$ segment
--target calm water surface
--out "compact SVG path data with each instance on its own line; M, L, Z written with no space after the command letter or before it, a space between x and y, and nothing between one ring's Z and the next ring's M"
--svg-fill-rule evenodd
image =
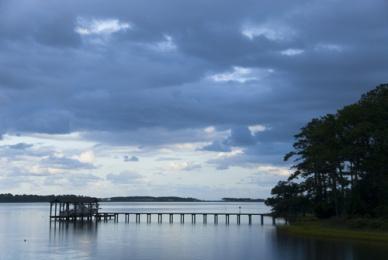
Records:
M261 227L259 217L253 220L254 224L250 226L246 224L247 219L242 219L242 225L235 225L235 219L230 218L231 224L227 226L221 217L218 225L212 224L212 218L208 217L208 224L203 225L199 216L196 224L192 224L188 215L185 224L180 224L177 216L173 224L166 223L158 224L155 218L151 224L142 223L136 224L133 216L129 224L120 219L119 223L112 222L93 224L50 224L48 219L49 209L48 203L22 204L0 204L0 259L135 259L164 259L169 260L180 259L220 259L224 260L233 259L331 259L388 259L388 245L380 244L371 244L349 241L324 240L290 236L277 232L270 219L265 219L265 225ZM183 212L238 212L241 205L241 212L261 213L270 211L261 203L106 203L101 205L103 211L124 211L139 212L143 211L162 212L168 211ZM169 221L167 215L163 221Z

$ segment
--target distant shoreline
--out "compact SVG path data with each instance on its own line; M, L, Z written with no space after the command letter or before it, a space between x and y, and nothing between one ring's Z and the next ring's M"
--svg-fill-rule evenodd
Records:
M202 200L194 198L188 197L166 196L157 197L151 196L120 196L122 197L98 198L94 198L101 202L164 202L223 202L227 203L246 202L264 202L265 199L239 198L223 198L219 200ZM0 203L31 203L48 202L52 201L56 199L71 198L76 199L89 198L93 197L80 196L76 195L20 195L4 194L0 194Z

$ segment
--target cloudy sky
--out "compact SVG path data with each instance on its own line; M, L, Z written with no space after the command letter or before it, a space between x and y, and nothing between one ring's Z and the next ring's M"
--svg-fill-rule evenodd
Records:
M292 137L310 118L335 111L343 105L356 101L361 94L386 81L388 73L388 2L384 0L307 0L303 1L211 0L170 0L166 1L136 0L52 0L0 0L0 192L45 194L72 193L99 196L132 195L176 195L212 199L226 196L245 197L266 197L276 182L287 177L290 165L282 162L283 155L291 149Z

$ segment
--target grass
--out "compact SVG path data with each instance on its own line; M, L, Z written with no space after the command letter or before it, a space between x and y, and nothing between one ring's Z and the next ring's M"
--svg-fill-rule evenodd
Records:
M375 242L388 242L388 231L386 228L388 221L384 220L353 219L312 220L310 220L304 220L306 221L300 220L290 225L279 226L279 231L286 232L290 234L306 236L312 236L320 238L343 239L359 240Z

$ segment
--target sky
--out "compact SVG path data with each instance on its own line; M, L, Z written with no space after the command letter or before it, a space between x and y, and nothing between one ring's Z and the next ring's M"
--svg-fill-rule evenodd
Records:
M293 135L312 118L334 112L343 106L356 101L362 94L388 79L388 2L384 0L303 0L288 1L229 0L164 0L65 0L0 0L0 193L79 194L103 197L139 195L164 196L170 195L211 199L226 197L264 198L269 196L271 188L280 180L285 180L290 173L290 162L283 162L283 156L292 149Z

